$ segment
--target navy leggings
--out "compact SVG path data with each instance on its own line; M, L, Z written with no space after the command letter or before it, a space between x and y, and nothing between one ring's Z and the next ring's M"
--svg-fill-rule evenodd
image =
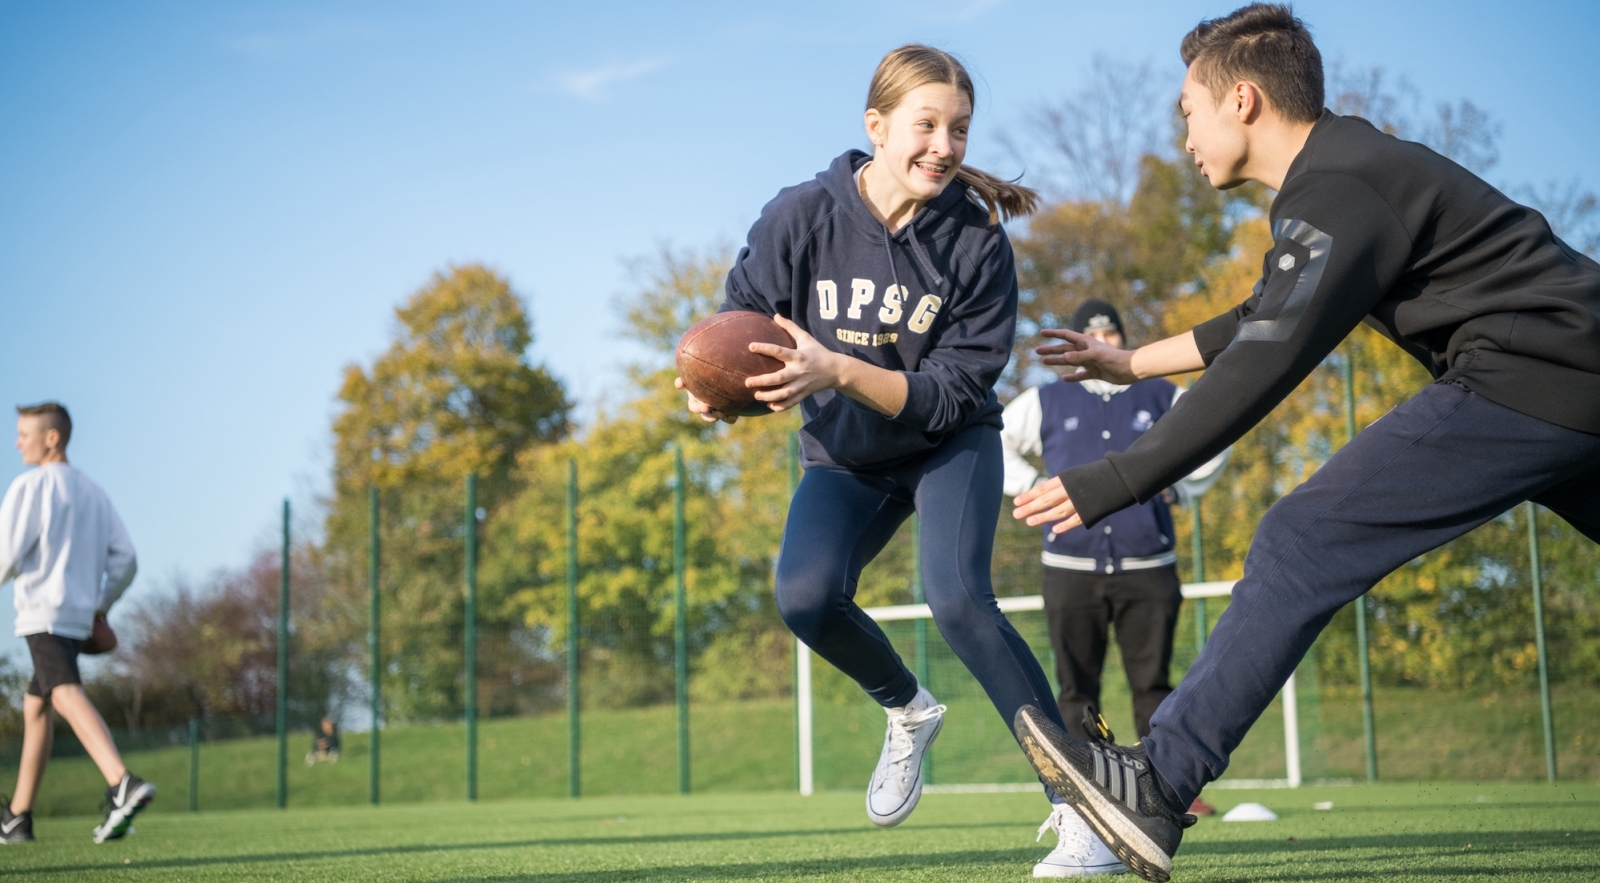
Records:
M1495 404L1455 384L1437 382L1365 429L1303 484L1274 504L1260 521L1230 605L1193 667L1155 712L1145 744L1156 769L1186 805L1227 768L1228 759L1338 609L1363 595L1389 572L1529 499L1547 506L1592 540L1600 541L1600 436L1563 428Z
M885 708L905 705L916 695L919 685L879 627L853 602L861 569L879 553L914 510L921 519L921 561L925 596L942 636L983 687L1009 728L1017 709L1028 703L1056 716L1056 704L1044 672L1028 646L998 608L991 584L990 562L1001 497L1003 467L998 429L980 425L955 434L934 450L906 464L870 472L818 465L807 470L791 503L777 568L776 591L779 610L786 624L801 641L855 681Z

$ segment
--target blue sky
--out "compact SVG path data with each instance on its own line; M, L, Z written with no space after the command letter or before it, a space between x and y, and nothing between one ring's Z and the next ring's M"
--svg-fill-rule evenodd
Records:
M330 418L342 366L380 353L393 329L392 308L449 262L483 261L506 274L533 309L536 359L550 365L587 412L615 388L631 349L614 320L610 300L630 284L626 261L659 248L735 243L778 188L808 178L846 147L861 146L860 106L872 68L885 50L914 39L959 52L982 82L970 162L998 172L1020 172L993 140L1035 106L1076 89L1093 54L1153 63L1178 89L1177 40L1201 17L1228 12L1232 3L816 2L767 4L299 3L4 3L0 19L0 404L61 399L79 424L71 457L112 493L142 554L140 591L240 563L272 537L279 500L307 503L327 481ZM1407 77L1428 101L1469 98L1503 124L1497 184L1579 178L1596 187L1600 14L1593 3L1345 2L1298 3L1326 57ZM19 459L0 454L0 482L21 472ZM10 618L10 587L0 590L0 628Z

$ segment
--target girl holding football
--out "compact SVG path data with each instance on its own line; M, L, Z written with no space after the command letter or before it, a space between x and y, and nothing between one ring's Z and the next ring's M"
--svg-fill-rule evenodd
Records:
M764 208L728 276L723 310L751 311L770 316L796 339L794 349L754 342L750 349L782 360L783 369L746 381L774 412L800 406L803 477L791 504L777 567L776 592L780 615L802 642L853 679L888 712L887 736L866 797L868 815L878 826L894 826L908 817L920 797L922 757L940 730L945 710L902 661L882 631L853 601L859 574L914 511L919 515L925 593L937 627L1009 725L1021 705L1056 709L1050 684L1027 644L999 610L991 585L990 560L1002 489L1001 407L992 388L1008 362L1014 337L1018 293L1013 253L1000 219L1028 215L1038 203L1035 192L963 165L975 101L971 77L955 57L929 46L907 45L890 52L879 64L868 92L864 122L874 152L846 151L814 179L783 190ZM1034 869L1037 877L1119 872L1123 868L1069 808L1058 804L1044 828L1056 828L1061 845ZM688 408L708 420L736 420L689 396Z

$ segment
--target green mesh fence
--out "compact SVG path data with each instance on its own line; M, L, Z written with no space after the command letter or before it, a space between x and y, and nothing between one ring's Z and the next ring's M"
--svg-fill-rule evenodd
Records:
M778 791L800 787L794 643L775 612L768 570L750 569L713 604L691 568L686 580L687 692L680 706L674 560L648 551L672 548L669 521L665 541L608 560L580 559L579 579L610 594L602 613L586 613L577 632L578 680L569 681L566 635L558 624L529 625L503 615L504 592L481 599L477 645L477 797L486 800L572 794L571 740L577 723L578 786L583 795L674 793L687 757L689 791ZM1432 555L1463 562L1461 581L1426 583L1407 568L1378 587L1367 603L1377 770L1380 779L1541 780L1548 770L1526 508L1519 508ZM463 799L468 795L461 556L432 571L384 573L381 752L376 785L381 802ZM1600 719L1600 646L1595 631L1600 554L1547 511L1538 516L1545 669L1555 763L1560 779L1600 778L1600 757L1589 722ZM194 751L185 725L113 731L131 770L159 784L156 812L187 811L193 765L195 806L203 810L272 806L275 798L275 720L259 717L201 719ZM900 654L951 710L928 769L932 787L989 786L1031 788L1034 778L996 712L930 622L902 619L883 625ZM1302 780L1366 780L1367 756L1352 607L1336 616L1295 675L1300 773ZM815 789L864 789L882 741L884 713L843 676L816 658L812 662L812 772ZM329 709L344 723L340 758L307 764L314 711L291 683L288 806L357 805L373 797L369 698L359 688ZM37 804L42 814L93 814L105 786L64 725L58 727L55 754ZM1281 698L1253 727L1220 785L1289 777ZM914 522L909 522L862 579L865 606L915 603ZM1036 595L1041 576L1036 533L1002 519L993 567L998 596ZM1113 641L1105 670L1103 711L1124 742L1134 738L1130 699ZM1187 601L1177 628L1173 677L1180 680L1199 652L1195 601ZM1022 610L1010 618L1053 674L1042 613ZM440 704L424 706L406 696L407 685L427 677L456 685ZM1415 623L1419 609L1452 611L1453 631L1432 635ZM21 744L15 728L0 734L0 776L15 770ZM564 568L534 589L563 611ZM365 647L366 606L350 607L350 634ZM1206 600L1207 634L1228 607L1226 597ZM404 524L384 531L385 549L408 541ZM355 654L352 682L365 683L369 659ZM547 515L558 524L562 510L558 488ZM389 501L395 523L407 513L405 501ZM685 540L692 551L698 528L688 519ZM490 525L483 542L506 542ZM461 540L435 536L437 550ZM567 712L577 686L577 721ZM366 572L349 576L365 589Z

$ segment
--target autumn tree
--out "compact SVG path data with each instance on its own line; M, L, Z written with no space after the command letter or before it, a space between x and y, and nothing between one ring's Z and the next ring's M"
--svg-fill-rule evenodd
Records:
M383 653L388 663L385 696L390 715L401 719L452 717L462 706L463 655L464 483L469 473L479 476L479 503L492 522L522 486L517 459L529 449L566 436L570 406L560 382L528 356L534 338L525 308L506 280L483 265L464 265L439 273L397 310L396 339L370 367L348 366L338 397L342 407L334 422L335 468L326 529L330 564L356 611L365 595L369 488L378 488L382 499L384 616ZM503 624L505 606L489 585L480 602L480 622L491 628ZM359 612L352 618L349 641L359 647L367 623Z
M673 691L673 493L675 448L682 448L686 469L686 572L693 695L732 699L777 696L789 690L793 645L777 616L771 588L771 575L788 501L788 441L798 426L793 413L742 419L736 425L708 424L685 411L682 394L673 388L672 354L683 331L718 307L731 256L724 250L664 252L636 264L636 286L615 304L631 338L647 346L646 360L630 369L623 403L602 409L580 435L560 445L527 450L518 465L529 478L506 515L492 529L495 552L485 566L485 576L513 587L505 597L554 649L563 645L566 637L564 492L568 460L575 462L581 492L579 512L580 615L586 702L613 706L668 701Z

